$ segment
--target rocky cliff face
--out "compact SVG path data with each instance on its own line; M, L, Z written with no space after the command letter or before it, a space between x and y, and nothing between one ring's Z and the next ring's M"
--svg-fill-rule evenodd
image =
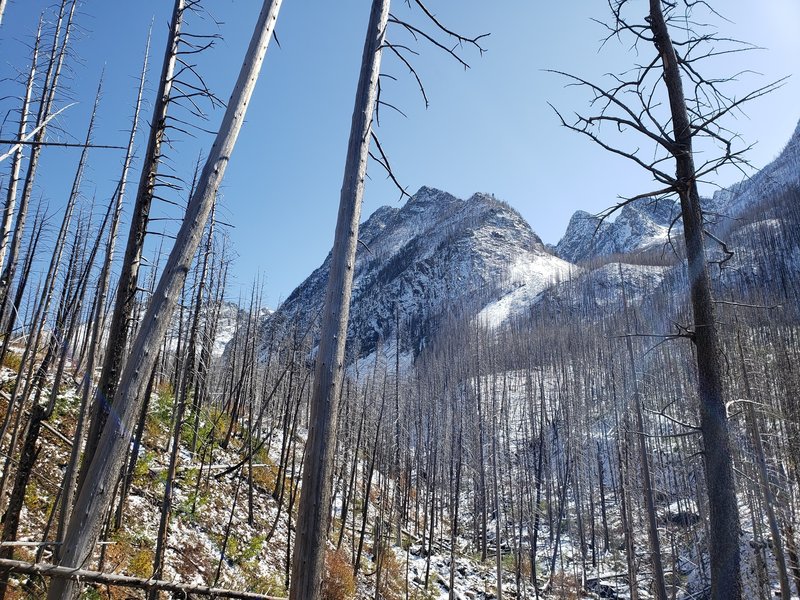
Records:
M555 248L556 254L566 260L576 263L617 254L625 254L662 247L668 242L670 234L678 239L682 229L678 204L671 200L640 199L623 207L614 221L605 221L584 211L577 211L572 217L564 235ZM724 235L736 228L743 217L753 217L752 212L766 199L772 198L786 189L800 188L800 122L786 146L770 164L750 177L728 188L715 192L712 198L702 199L709 227Z
M658 293L677 294L685 284L682 261L673 253L680 245L679 207L674 200L641 199L624 206L612 223L579 210L573 216L562 239L554 249L548 249L523 218L506 203L484 193L462 200L444 191L423 187L400 208L382 206L362 224L356 261L348 340L351 359L372 354L380 345L393 347L400 323L400 351L413 359L437 334L449 319L476 318L494 328L544 308L590 317L594 311L616 310L621 303L620 280L624 280L629 303L635 304ZM800 126L777 159L752 177L705 200L710 230L729 243L732 254L728 259L723 247L709 236L708 250L718 284L730 291L739 280L763 278L769 285L785 285L800 268L800 236L796 235L798 191L800 187ZM265 351L270 332L295 325L311 331L312 345L323 304L331 255L261 325L262 346ZM766 261L765 247L774 248ZM678 244L669 246L670 235Z
M362 225L356 261L349 334L351 339L358 340L356 353L362 356L373 352L381 340L390 344L396 337L395 322L401 321L401 350L416 354L426 345L444 320L462 314L473 315L500 299L512 296L509 301L533 296L555 281L568 275L571 265L552 255L522 217L508 205L487 194L476 194L465 200L439 190L423 187L401 208L381 207ZM322 308L330 260L329 255L322 265L287 298L267 324L298 322L303 328L317 319ZM502 320L511 309L497 307L487 318Z
M676 219L679 213L679 207L674 201L666 199L657 200L643 198L626 205L622 208L614 221L603 221L598 217L582 211L577 211L571 219L564 236L556 246L556 253L564 259L574 263L579 263L596 257L627 253L664 245L668 240L670 233L674 234L680 231L680 226Z

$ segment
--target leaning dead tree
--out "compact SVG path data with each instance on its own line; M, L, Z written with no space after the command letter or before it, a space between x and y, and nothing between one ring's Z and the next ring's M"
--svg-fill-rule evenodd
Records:
M110 410L110 401L114 396L121 371L139 283L139 272L152 203L155 194L162 155L162 145L166 134L168 113L172 103L173 85L178 58L181 29L186 9L186 0L175 0L151 122L150 130L132 213L125 252L119 277L112 316L107 337L109 341L104 356L100 378L96 390L87 437L84 462L78 477L78 488L82 485L89 464L94 454Z
M697 20L695 13L704 10L716 15L706 2L650 0L648 13L639 22L629 19L629 13L638 10L629 0L608 0L612 17L606 42L617 39L631 41L635 51L647 60L626 73L612 76L610 85L599 85L563 72L570 84L590 90L596 114L580 115L569 121L556 110L563 126L586 136L605 149L633 161L651 174L661 189L629 198L609 211L644 198L660 199L676 195L680 203L694 326L677 337L688 337L694 345L698 375L697 387L711 535L709 545L712 599L737 600L742 594L739 551L740 525L721 362L721 346L717 329L705 238L720 242L707 231L697 184L727 165L744 168L746 147L736 148L737 136L724 126L725 118L740 110L744 104L771 91L781 82L773 83L736 98L729 89L737 74L722 78L705 75L703 66L718 56L745 50L750 47L718 36L709 26ZM701 155L703 162L694 162Z
M36 447L42 422L49 418L54 408L55 396L47 403L40 403L46 376L55 360L65 318L57 319L55 325L48 335L49 339L44 357L35 370L36 354L40 347L40 342L45 334L45 325L55 293L57 278L62 265L66 242L83 179L89 145L94 127L102 86L101 79L87 130L85 148L81 155L55 243L48 270L44 278L34 320L34 329L23 354L23 363L28 362L28 375L23 386L20 385L21 377L16 378L9 401L9 412L15 401L20 417L29 404L30 413L13 488L6 513L2 536L3 541L16 539L20 516L23 506L24 495L32 469L38 453ZM15 441L20 427L15 427L3 475L3 484L9 480L11 461L15 451ZM0 599L4 593L7 573L0 571ZM7 559L5 548L1 556Z
M90 314L93 322L90 336L86 368L81 385L81 400L74 439L63 480L56 540L61 541L73 499L75 487L77 483L75 475L83 444L83 435L87 411L93 386L96 357L100 350L105 315L106 299L111 283L111 274L118 228L120 221L129 172L133 158L136 134L138 126L149 56L150 36L149 33L137 93L126 153L119 181L112 197L113 208L104 257L95 294L94 311ZM58 545L53 554L58 557Z
M104 428L95 454L87 470L86 484L81 487L65 535L60 562L60 566L77 567L83 565L90 556L112 502L115 484L124 464L129 443L144 400L144 393L157 357L159 344L165 333L192 260L197 249L240 130L277 20L282 0L265 0L259 16L236 83L214 142L190 200L176 240L132 346L131 357L125 366L114 399L114 405L119 407L119 417ZM76 581L57 580L52 583L48 595L49 600L60 600L77 597L81 587Z

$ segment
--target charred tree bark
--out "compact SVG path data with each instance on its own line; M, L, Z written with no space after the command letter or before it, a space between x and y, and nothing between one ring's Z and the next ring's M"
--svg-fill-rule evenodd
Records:
M649 456L645 436L642 403L636 371L635 356L631 336L625 336L626 348L631 370L634 410L637 431L636 436L638 444L639 460L642 474L643 486L642 492L645 500L647 524L655 593L658 600L668 600L664 577L664 572L656 516ZM627 299L622 266L620 262L618 266L626 325L630 331Z
M61 542L72 503L76 483L75 474L83 442L84 427L92 388L97 353L103 334L103 326L105 311L105 302L110 284L114 250L127 180L127 176L133 157L134 145L144 86L149 53L149 36L139 82L132 126L130 131L128 145L120 179L112 201L114 206L103 265L101 271L92 315L93 323L89 344L86 370L83 378L81 401L74 440L64 478L56 540ZM59 548L56 546L54 555L57 559Z
M724 402L719 340L703 237L703 218L697 184L693 152L694 129L689 118L679 64L662 10L662 0L650 0L649 24L661 61L672 121L676 175L675 187L680 199L687 259L691 301L694 320L693 336L698 372L698 393L700 401L700 425L703 442L705 475L709 503L710 529L709 549L711 566L712 600L739 600L742 596L739 547L740 525L726 407Z
M137 292L139 268L160 161L162 143L166 129L166 121L178 52L179 39L186 0L175 0L156 100L151 119L151 127L134 205L125 253L118 282L114 309L108 331L108 340L99 381L96 389L91 421L88 431L83 463L78 478L77 489L81 488L103 431L120 376Z

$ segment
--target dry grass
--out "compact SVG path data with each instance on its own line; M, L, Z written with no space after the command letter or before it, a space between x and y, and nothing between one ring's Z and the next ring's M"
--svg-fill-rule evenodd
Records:
M343 549L337 551L327 550L325 558L325 576L323 582L322 596L324 600L352 600L355 595L356 585L354 572L346 553Z
M380 597L386 600L403 600L405 597L405 583L404 566L398 559L396 555L392 550L386 549L381 551L379 559L381 566L381 580L379 586Z

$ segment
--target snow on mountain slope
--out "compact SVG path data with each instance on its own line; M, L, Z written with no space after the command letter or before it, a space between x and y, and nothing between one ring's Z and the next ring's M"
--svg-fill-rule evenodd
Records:
M614 221L603 221L599 218L584 211L577 211L572 217L564 235L555 248L558 256L575 263L600 256L625 253L663 245L668 242L671 226L673 235L677 230L673 227L679 211L677 204L671 200L662 199L657 201L649 198L643 198L630 203L623 207Z
M717 191L709 201L706 210L732 219L741 213L757 205L762 199L772 196L788 187L800 187L800 121L797 126L791 138L784 148L772 162L752 176L728 188Z
M635 305L652 295L665 281L674 267L627 264L623 264L612 262L593 269L587 269L577 272L575 276L548 288L536 299L536 303L559 309L555 312L571 311L590 316L596 316L612 308L622 306L622 282L629 304Z
M220 305L217 326L212 348L212 356L217 357L222 356L228 344L233 338L239 326L244 327L249 313L234 302L224 301ZM256 320L263 321L273 312L267 308L260 308L256 314Z
M423 187L400 209L381 207L362 225L356 261L349 331L350 339L357 340L359 357L371 353L382 340L393 340L399 311L402 350L416 353L429 342L444 320L463 314L475 314L488 305L495 305L489 312L496 323L526 306L527 299L569 273L570 264L550 254L524 219L508 205L487 194L476 194L465 201L437 189ZM267 326L298 320L303 327L314 321L322 309L330 260L330 254L321 266L286 299Z
M348 337L349 361L369 356L380 346L394 352L397 319L400 323L400 354L415 356L434 338L448 320L477 316L487 325L497 327L546 303L557 312L609 310L621 303L618 268L613 260L621 259L628 296L632 303L665 287L667 293L676 292L682 284L680 261L671 260L670 237L680 246L679 208L674 200L641 198L624 206L613 221L604 221L581 210L575 213L553 254L515 210L488 194L476 194L465 201L438 189L423 187L400 208L381 206L361 226L356 260ZM780 220L786 212L778 207L765 208L778 191L800 187L800 124L783 152L762 171L747 180L704 200L710 231L728 240L736 252L737 229L767 219ZM298 324L301 331L310 330L313 338L323 306L331 254L261 326L262 351L273 329ZM788 259L772 270L786 282L796 247L786 241ZM758 275L743 267L720 278L721 285L734 286L738 277ZM770 238L770 224L752 227L761 237ZM709 260L719 260L714 243L709 243ZM661 248L666 250L663 256L656 252L643 253ZM720 218L723 212L732 218Z
M575 263L615 254L623 254L662 246L667 243L670 232L674 236L680 233L682 226L678 219L679 208L676 202L668 199L656 201L646 198L631 203L622 208L613 222L602 221L597 217L581 210L574 213L562 238L556 246L556 255ZM752 176L726 189L717 191L712 198L703 198L703 206L708 221L717 231L724 232L738 225L737 219L745 213L752 212L763 201L788 188L800 188L800 122L783 150L772 162Z
M498 327L511 318L520 314L529 309L541 293L559 281L568 279L580 269L555 256L547 256L534 261L530 261L523 257L513 263L510 270L512 279L510 281L515 287L507 293L484 307L478 315L481 322L490 327Z

